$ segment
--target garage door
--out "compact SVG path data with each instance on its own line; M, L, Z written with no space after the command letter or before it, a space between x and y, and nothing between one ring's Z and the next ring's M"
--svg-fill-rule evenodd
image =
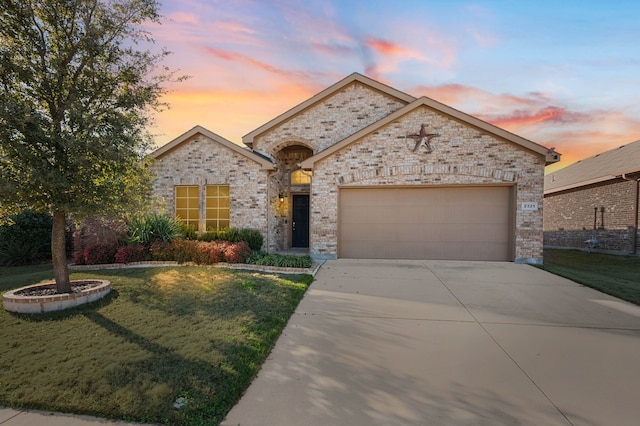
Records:
M507 261L512 259L511 236L513 211L511 199L512 189L508 187L475 187L372 188L340 188L339 221L339 256L345 258L472 260L484 260Z

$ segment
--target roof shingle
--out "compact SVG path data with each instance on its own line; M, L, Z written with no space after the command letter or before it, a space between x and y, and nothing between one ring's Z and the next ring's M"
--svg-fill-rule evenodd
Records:
M633 142L577 162L571 165L545 176L545 194L571 189L616 178L624 174L628 174L640 171L640 140Z

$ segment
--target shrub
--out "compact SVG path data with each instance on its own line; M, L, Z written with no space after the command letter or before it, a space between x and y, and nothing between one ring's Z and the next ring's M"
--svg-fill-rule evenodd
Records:
M209 243L204 242L190 241L190 243L195 243L195 252L193 252L193 256L190 261L200 265L212 264L212 256L211 251L212 245ZM215 259L215 254L213 256Z
M124 222L120 220L97 215L93 215L84 219L73 235L73 242L74 256L76 264L83 264L85 250L96 245L113 245L118 246L123 244L127 237L128 228Z
M257 264L256 262L260 259L262 259L265 255L266 257L266 253L261 251L254 251L251 255L247 257L246 262L248 264Z
M40 262L50 256L43 254L39 247L28 241L19 240L9 241L4 241L0 241L0 265L4 265L9 266L31 264Z
M227 241L226 238L226 230L222 230L218 231L214 230L210 230L197 236L197 240L206 242L219 241Z
M304 268L308 268L312 266L313 262L312 258L309 256L270 254L262 252L255 252L247 258L246 262L252 264L264 266L287 267Z
M252 250L256 251L261 249L264 241L263 236L258 230L252 229L248 229L244 228L239 230L239 235L240 241L245 241Z
M263 242L263 237L259 230L244 228L240 229L232 228L216 231L209 231L198 236L198 241L205 241L209 242L214 241L226 241L232 243L240 242L241 241L246 242L251 250L261 250Z
M251 249L247 243L243 241L240 241L235 243L230 244L225 248L224 253L224 260L229 263L244 263L251 253Z
M182 238L192 240L196 240L197 238L197 229L195 226L186 224L182 222L178 222L179 230L179 234L178 238Z
M139 245L129 245L123 246L118 248L115 257L115 263L126 263L142 261L146 260L146 256L147 252L145 246L137 244Z
M179 263L194 262L198 258L198 254L197 241L180 239L174 239L170 244L170 251L172 258L171 260L175 260Z
M77 250L74 255L74 263L77 265L82 265L86 264L85 259L85 255L83 250Z
M149 250L152 259L161 261L165 260L173 260L179 263L193 262L197 264L206 265L222 262L235 263L243 263L251 253L251 250L245 242L231 243L224 241L198 241L179 239L175 239L171 243L157 242L153 243Z
M201 242L200 244L206 245L206 249L209 256L209 264L213 264L225 261L225 248L223 244L218 242L206 243L208 242Z
M91 246L87 248L83 251L83 257L82 262L78 263L79 264L93 265L96 264L105 264L114 263L118 247L116 244L97 244Z
M175 219L163 214L152 213L133 217L129 222L128 240L130 244L141 244L149 247L154 241L162 241L169 242L181 235L181 229L179 224Z
M173 244L171 243L161 241L157 241L152 243L149 249L151 260L158 261L170 261L175 260L175 256L173 254Z
M20 265L37 263L51 258L51 239L52 219L50 215L45 213L36 213L29 209L25 210L17 214L9 216L8 220L4 224L0 226L0 265Z

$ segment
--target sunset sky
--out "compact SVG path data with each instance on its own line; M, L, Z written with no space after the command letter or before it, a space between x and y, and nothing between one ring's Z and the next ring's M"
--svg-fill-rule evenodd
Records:
M636 0L591 1L587 0L488 1L426 0L380 1L260 0L162 0L163 24L149 27L157 45L173 52L165 64L191 77L185 82L172 84L166 98L172 109L157 114L153 132L159 147L198 124L236 143L241 143L242 136L355 71L417 97L425 95L562 153L564 158L552 170L640 138L640 3Z

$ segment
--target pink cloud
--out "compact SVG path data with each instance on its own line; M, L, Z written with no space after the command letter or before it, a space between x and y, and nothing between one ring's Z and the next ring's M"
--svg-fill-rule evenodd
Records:
M284 76L288 75L288 72L277 68L265 62L260 61L248 55L228 50L206 46L203 47L204 51L216 58L231 62L237 63L272 73Z
M316 52L332 56L341 56L351 54L356 50L351 46L334 44L328 43L312 42L310 45L312 49Z
M470 86L454 84L435 86L421 86L408 92L414 95L424 95L454 107L504 129L510 131L548 147L555 147L557 151L563 154L561 163L548 168L548 172L563 167L581 159L629 142L629 135L637 135L640 139L640 119L626 114L624 110L601 110L581 111L573 109L563 101L545 93L533 92L524 95L502 94L495 94Z
M532 111L516 110L507 115L497 116L484 116L481 114L476 115L480 118L502 128L509 130L516 130L523 127L547 121L555 121L562 117L566 113L565 109L550 106L537 111Z
M531 110L514 110L506 114L500 115L491 115L475 114L480 118L502 128L513 131L516 131L524 127L531 126L542 123L550 124L555 123L587 123L592 121L592 115L585 113L575 112L571 112L564 108L549 106L540 109L536 109L532 106Z
M408 51L404 48L392 42L373 37L369 37L364 41L367 46L380 53L390 55L401 55Z
M248 90L244 89L223 89L181 88L166 95L163 99L171 105L171 109L155 115L155 126L150 130L157 135L158 146L163 145L198 124L240 145L242 136L246 134L315 94L315 88L297 84L271 86L267 85L261 89Z
M178 12L174 12L166 16L167 20L180 24L189 24L196 25L200 24L200 19L199 21L198 15L191 13L179 11Z

